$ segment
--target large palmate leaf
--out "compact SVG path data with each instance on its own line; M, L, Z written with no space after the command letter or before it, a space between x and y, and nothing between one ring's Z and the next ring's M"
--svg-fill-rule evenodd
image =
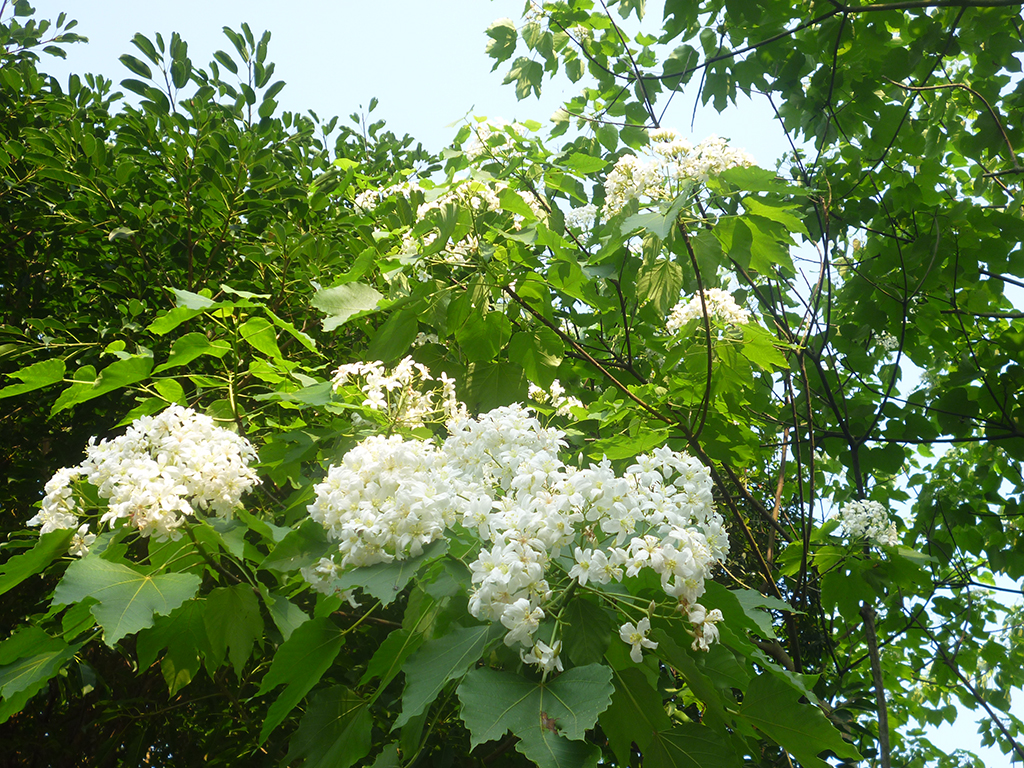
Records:
M311 697L306 715L302 719L292 739L286 760L304 759L303 768L348 768L367 755L371 747L372 719L367 707L367 702L345 686L334 686L323 690Z
M459 687L458 694L463 706L462 717L470 731L472 746L500 738L509 730L521 739L516 749L543 768L565 768L596 762L600 750L584 741L586 731L593 727L600 713L610 705L613 691L612 670L602 663L572 668L549 682L532 681L515 674L484 668L472 670Z
M286 686L271 706L261 729L259 739L262 744L270 734L313 687L333 663L343 644L344 638L340 630L327 618L316 618L306 621L295 628L288 640L279 647L269 670L263 679L258 695L262 695L282 684Z
M484 651L503 631L500 625L490 624L459 629L422 645L404 667L407 683L403 697L402 712L396 721L396 727L400 727L419 714L435 699L448 681L461 677L479 660Z
M859 760L860 754L825 717L820 709L812 705L799 703L802 694L779 677L769 674L763 674L754 679L745 695L740 714L758 729L788 751L804 765L825 768L828 764L818 756L821 752L832 751L836 756Z
M167 617L159 616L155 618L154 626L139 633L136 644L136 648L140 669L146 669L152 664L161 649L167 648L160 665L169 693L172 697L180 689L191 682L198 672L203 659L211 656L210 642L207 636L204 620L208 602L200 599L187 601Z
M241 678L243 668L252 652L255 641L262 636L264 626L259 607L259 602L251 587L246 584L237 584L232 586L215 589L208 595L205 622L214 664L218 666L222 663L226 652L237 675Z
M146 575L127 565L107 561L97 556L90 556L71 564L54 592L54 605L76 603L90 596L98 601L92 608L92 613L104 630L104 640L110 647L123 637L153 625L155 614L166 615L196 594L202 580L196 575L184 573Z
M740 768L744 763L737 755L730 741L734 736L723 731L716 731L698 724L685 723L677 725L669 730L656 732L644 754L644 768Z
M639 667L615 671L613 680L615 688L610 705L600 716L601 726L616 757L624 764L628 764L633 743L644 755L656 732L670 730L672 723L665 711L662 695L653 688Z
M429 561L441 556L447 550L448 542L444 539L439 539L424 547L422 554L417 557L369 566L355 568L345 573L337 580L338 589L359 587L366 593L379 600L386 606L395 600L419 569Z

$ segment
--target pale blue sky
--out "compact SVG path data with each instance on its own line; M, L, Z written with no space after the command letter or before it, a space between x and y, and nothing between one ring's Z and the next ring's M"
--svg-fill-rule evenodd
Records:
M137 31L145 34L178 32L189 44L189 55L195 65L205 67L216 49L232 50L221 28L247 22L257 36L265 29L272 30L269 57L277 66L274 78L288 83L277 99L283 109L295 111L315 110L322 118L337 114L343 119L376 96L380 102L373 119L383 118L396 134L410 133L435 152L451 140L456 129L450 126L471 112L492 117L545 121L565 99L576 93L576 86L564 79L547 85L542 98L518 102L511 86L501 86L505 65L492 74L484 30L498 17L520 18L524 0L319 0L221 0L161 2L145 0L35 0L38 17L55 18L62 10L80 22L75 31L90 38L90 44L67 46L67 61L44 56L43 69L65 81L69 72L101 74L117 82L132 75L117 61L121 53L138 53L129 41ZM711 107L698 109L694 130L689 129L697 86L694 82L689 92L675 98L663 123L698 141L715 132L750 152L762 167L770 168L789 147L763 99L717 115ZM932 739L945 748L977 748L978 740L972 721L963 717L956 725L933 732ZM981 751L992 768L1006 764L1007 758L996 750ZM655 22L661 17L661 0L648 0L648 16Z
M38 15L53 18L62 10L80 22L76 31L90 38L89 45L67 46L68 60L46 60L46 70L64 80L68 72L98 72L117 82L132 75L117 61L122 53L138 53L130 43L132 35L177 32L189 43L189 55L195 65L205 67L216 49L231 49L221 30L226 25L236 29L245 20L257 36L266 28L273 32L268 57L278 65L274 76L288 84L277 99L285 110L315 110L322 117L337 114L343 119L376 96L380 100L374 118L382 117L396 134L410 133L435 151L448 142L456 130L448 126L470 113L492 117L545 121L563 101L578 92L566 78L546 85L540 101L533 97L518 103L512 87L501 85L506 65L491 73L492 60L486 56L486 27L500 17L518 18L524 4L521 0L395 0L322 2L299 0L283 3L278 0L179 0L173 3L140 2L136 0L36 0ZM700 109L692 134L689 127L696 89L674 99L664 123L699 141L712 132L727 137L769 169L788 147L766 104L751 104L739 115ZM661 1L648 2L649 19L661 19Z

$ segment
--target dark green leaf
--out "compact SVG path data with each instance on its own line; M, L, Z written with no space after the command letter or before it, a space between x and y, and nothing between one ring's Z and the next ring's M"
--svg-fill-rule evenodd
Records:
M402 711L395 723L395 727L400 727L419 714L437 697L447 682L463 676L479 659L489 645L503 634L502 625L489 624L457 629L437 639L424 643L408 661L405 666L406 684L402 700Z
M340 652L344 638L336 626L328 618L315 618L301 624L292 633L290 638L279 647L269 670L263 679L257 695L263 695L279 685L286 686L269 709L260 732L259 743L263 743L269 735L283 720L320 679Z

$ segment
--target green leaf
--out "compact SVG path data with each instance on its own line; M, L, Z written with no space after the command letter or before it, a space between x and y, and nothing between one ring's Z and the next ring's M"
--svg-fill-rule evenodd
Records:
M172 344L168 361L154 368L153 373L155 374L170 368L188 364L200 356L206 355L221 358L231 351L231 346L227 341L218 339L211 340L203 333L193 332L178 338Z
M661 628L656 628L650 636L659 644L657 654L671 665L686 681L692 693L705 704L704 721L713 726L731 725L731 718L726 710L727 703L716 688L713 681L699 669L689 651L679 646L671 636Z
M667 315L670 310L679 300L683 282L683 270L679 265L666 259L658 259L652 263L643 265L638 272L636 287L638 300L642 303L650 301L659 314Z
M563 163L568 168L584 175L589 175L603 171L608 165L608 161L601 158L576 152L570 155Z
M787 234L780 238L778 231L779 227L768 220L752 215L743 217L742 224L749 229L751 236L750 252L751 256L750 267L766 275L774 274L776 267L780 267L783 274L790 275L795 275L795 269L789 253L788 243L790 239Z
M375 677L380 678L375 699L404 667L408 657L420 647L425 639L425 634L405 629L400 629L391 632L374 652L360 681L360 686L365 685Z
M799 233L809 238L810 236L802 221L790 212L794 207L783 203L777 204L748 195L741 200L744 207L749 213L780 223L790 231Z
M499 191L498 196L502 210L521 215L530 221L536 220L537 214L530 207L519 193L510 188L506 188Z
M297 340L311 352L317 352L317 346L316 342L312 337L296 328L292 323L284 320L269 310L265 309L266 314L274 324Z
M522 100L526 98L533 92L535 96L539 97L543 78L543 67L541 63L522 56L514 61L503 83L506 84L514 82L517 99Z
M783 601L773 597L763 595L755 590L747 589L735 589L730 591L738 601L747 617L757 625L757 631L762 637L775 638L771 615L761 609L785 611L792 613L803 613L795 610Z
M65 373L65 362L59 358L55 358L38 362L8 375L14 378L20 379L23 383L9 385L0 390L0 399L21 394L42 388L62 381Z
M288 640L279 647L268 672L264 677L257 695L262 695L282 684L286 686L269 709L260 732L259 743L263 743L270 734L284 719L321 678L340 651L344 640L342 633L327 617L307 620L295 629Z
M22 629L0 644L0 696L4 700L0 708L0 724L21 710L25 703L43 688L80 649L80 645L70 646L61 639L52 637L37 627L30 626Z
M192 309L185 307L177 307L170 310L158 317L148 326L146 330L157 335L165 335L185 322L203 314L204 309Z
M104 642L111 647L121 638L153 625L155 614L166 615L196 594L201 582L198 576L187 573L145 575L126 565L110 562L97 556L88 556L71 564L55 590L53 601L55 605L69 605L90 596L98 601L92 608L92 613L104 630Z
M373 721L365 701L345 686L338 685L322 690L311 697L307 710L290 742L285 762L292 766L294 760L303 759L303 768L349 768L370 752Z
M216 667L222 665L226 650L238 678L241 679L242 671L251 653L256 640L262 637L264 627L257 598L249 584L237 584L232 586L214 589L207 598L207 609L205 613L205 624L213 660Z
M199 671L202 657L210 655L210 647L204 623L204 616L207 605L204 600L189 600L166 617L157 617L153 627L139 632L136 644L140 670L151 666L161 648L167 648L167 652L161 660L161 671L168 687L169 695L173 696L182 688L190 683Z
M487 361L493 359L511 336L511 327L509 321L504 314L497 312L491 312L481 317L472 315L469 320L456 330L456 337L467 359L473 362Z
M276 335L273 324L264 317L252 317L239 327L239 333L243 340L262 353L276 360L282 359L282 355L278 346Z
M513 402L524 402L526 395L526 385L524 369L517 364L500 362L479 362L470 364L466 381L465 402L474 411L483 412L502 405L507 405Z
M601 726L615 755L623 765L629 764L631 745L635 743L640 752L646 755L646 751L656 732L671 729L672 723L665 711L662 695L651 686L643 672L636 667L614 672L614 690L609 707L600 714Z
M51 410L51 417L74 406L145 379L150 375L154 362L152 356L138 355L114 362L101 371L95 381L75 383L63 391L54 404Z
M458 694L463 706L462 717L471 733L471 747L503 737L509 730L521 739L518 750L542 768L584 764L597 749L590 744L574 745L570 743L584 740L586 731L594 726L600 713L610 705L613 690L611 669L602 663L570 669L548 682L531 681L512 673L480 668L470 672L459 687ZM570 758L579 762L569 764Z
M314 564L327 554L332 547L328 541L323 526L310 519L305 519L299 527L292 530L281 540L260 564L259 568L285 572L292 572Z
M407 309L393 313L383 325L376 332L370 342L367 352L367 360L378 360L386 364L393 362L407 352L418 331L418 316L415 311Z
M733 736L698 724L682 723L669 730L657 732L649 745L644 752L644 768L741 768L744 764L733 749L732 742Z
M423 552L417 557L369 566L354 568L344 573L337 581L338 589L360 588L366 593L379 600L385 606L394 601L420 568L429 561L441 556L447 551L448 541L441 538L424 547Z
M173 288L169 288L170 292L175 295L177 306L195 310L206 310L218 306L219 303L206 296L182 289ZM226 305L231 306L230 301Z
M740 349L741 354L753 364L766 371L772 371L776 369L785 369L789 367L786 358L776 346L774 337L764 329L751 323L742 325L743 343Z
M496 69L498 65L511 57L515 52L517 40L517 31L514 23L508 19L500 19L489 26L486 31L487 36L491 38L487 45L486 50L487 55L496 60L492 70Z
M402 768L403 763L400 754L400 745L396 742L386 745L369 768Z
M609 646L615 626L606 609L578 594L567 605L564 612L563 642L567 654L574 664L580 666L601 661Z
M744 697L740 712L741 716L770 738L789 752L803 765L809 767L827 768L828 764L817 756L824 751L832 751L836 756L857 760L861 759L861 755L852 745L845 741L840 733L826 718L820 709L812 705L799 703L802 693L777 676L770 674L763 674L754 678Z
M350 283L318 291L311 300L312 306L328 315L322 322L324 331L331 331L348 321L352 317L362 313L369 313L377 310L379 301L384 297L375 288L363 283Z
M268 610L275 625L281 633L284 640L288 640L296 628L310 619L308 615L283 595L269 591L264 585L260 584L260 591Z
M119 58L122 64L133 73L141 77L148 79L152 79L152 71L148 65L136 57L129 54L122 54Z
M635 436L620 435L596 441L592 446L591 455L597 457L605 456L613 460L631 458L665 444L669 436L667 431L659 429L651 431L640 431Z
M436 698L448 681L461 677L477 662L491 643L503 634L502 625L489 624L457 629L439 638L424 643L405 665L406 684L402 699L402 711L394 724L397 729L419 714Z
M544 325L534 329L518 332L513 335L508 346L508 357L522 366L528 378L543 388L548 388L556 377L556 372L563 359L564 347L562 340L554 331Z
M638 213L631 216L624 221L622 227L622 233L628 233L641 229L656 235L660 240L665 240L675 226L678 214L684 205L690 198L686 195L681 195L666 207L662 206L658 211L647 213Z
M41 536L31 550L12 557L0 567L0 596L17 586L27 578L42 571L57 558L67 553L71 540L75 533L74 529L57 529Z

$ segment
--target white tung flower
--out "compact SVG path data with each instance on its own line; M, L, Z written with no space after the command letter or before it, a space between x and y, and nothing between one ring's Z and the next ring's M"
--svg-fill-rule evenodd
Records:
M642 648L654 649L658 648L658 643L648 639L647 635L650 630L650 620L645 617L638 622L635 626L631 623L626 623L621 626L619 634L621 639L631 646L630 657L636 663L640 663L642 659Z
M692 646L692 650L709 651L710 645L719 641L720 637L716 623L722 621L724 617L720 610L716 609L709 611L701 604L694 604L689 608L688 619L693 625L692 633L695 638Z
M555 641L551 647L542 641L536 640L532 648L520 650L520 657L525 664L537 664L543 672L563 671L563 666L560 657L561 641Z

